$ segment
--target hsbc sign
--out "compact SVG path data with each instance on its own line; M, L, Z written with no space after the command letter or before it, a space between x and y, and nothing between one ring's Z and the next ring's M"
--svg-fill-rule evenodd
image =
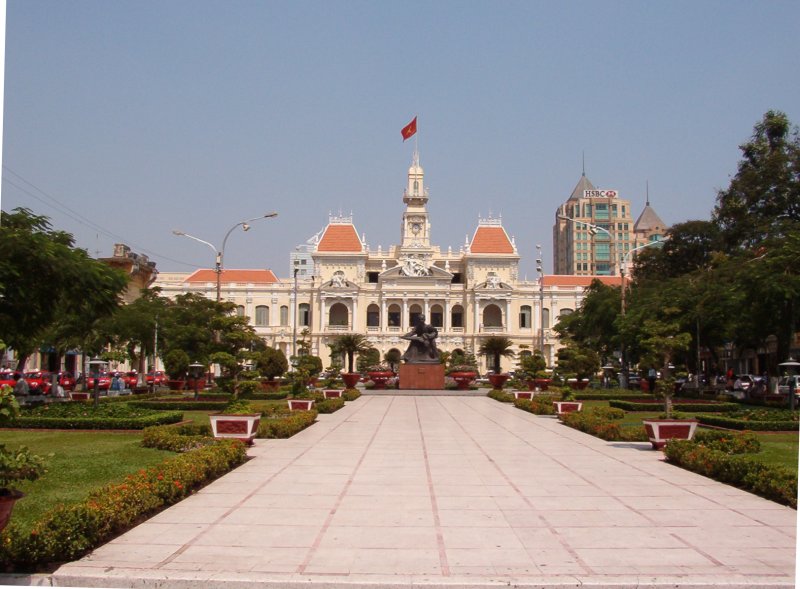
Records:
M618 191L614 190L584 190L583 192L584 198L602 197L607 198L614 198L618 196Z

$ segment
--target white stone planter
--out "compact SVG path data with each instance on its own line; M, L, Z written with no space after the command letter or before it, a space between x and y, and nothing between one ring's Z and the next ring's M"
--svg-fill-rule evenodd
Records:
M582 402L570 401L553 401L553 405L558 415L582 410Z
M313 408L315 403L313 399L291 399L287 401L290 411L309 410Z
M342 396L342 391L340 390L325 390L323 393L325 398L327 399L332 398L341 398Z
M211 414L210 416L212 431L215 438L239 439L249 445L251 445L257 433L260 421L261 414L228 415L222 414Z
M646 430L650 441L654 449L658 449L663 448L669 439L680 439L689 440L693 437L699 421L693 420L671 419L649 419L643 421Z
M534 394L530 391L516 391L512 394L514 394L515 399L532 399Z

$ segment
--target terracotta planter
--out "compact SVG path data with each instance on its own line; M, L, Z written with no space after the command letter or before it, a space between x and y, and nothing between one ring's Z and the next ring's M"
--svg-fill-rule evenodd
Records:
M287 401L290 411L297 411L301 410L306 411L312 409L314 406L314 399L291 399Z
M8 489L3 489L3 493L0 496L0 530L5 528L9 521L15 502L25 495L19 491Z
M532 391L516 391L512 394L514 394L515 399L532 399L533 395Z
M469 390L471 383L477 378L477 373L473 372L463 371L465 372L454 372L449 375L456 383L459 390Z
M669 439L678 439L689 440L693 437L697 427L698 421L694 420L666 419L649 419L643 421L646 430L650 441L654 449L658 449L663 448Z
M582 409L582 402L570 401L553 401L553 405L559 415L572 412L579 411Z
M341 398L342 396L342 391L338 390L324 390L323 394L326 399L331 398Z
M71 400L80 401L85 401L90 399L90 392L80 392L70 391L69 396Z
M258 414L231 415L219 414L213 414L209 415L213 434L215 438L219 438L238 439L251 446L257 433L260 421L261 413Z
M361 374L357 373L344 373L341 375L345 385L345 387L349 389L355 388L360 379Z
M488 378L494 389L502 389L505 383L509 378L509 374L489 374Z
M170 390L176 390L181 391L185 389L187 382L186 380L170 379L166 381Z
M382 390L386 388L386 383L390 378L394 377L394 373L390 371L372 371L367 373L370 380L372 380L375 386L374 388L377 389Z

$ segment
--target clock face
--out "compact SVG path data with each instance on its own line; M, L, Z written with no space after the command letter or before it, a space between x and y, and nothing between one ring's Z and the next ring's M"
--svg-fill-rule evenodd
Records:
M411 226L411 230L415 235L419 233L421 231L422 227L420 223L412 223Z

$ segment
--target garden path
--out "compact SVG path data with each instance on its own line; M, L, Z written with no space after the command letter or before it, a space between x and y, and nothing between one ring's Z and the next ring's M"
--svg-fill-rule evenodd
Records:
M434 396L365 396L332 415L321 415L317 424L288 440L257 440L248 463L85 557L54 572L49 581L58 586L141 587L280 587L311 582L329 589L364 584L374 587L419 585L455 588L518 586L672 587L706 585L725 587L795 587L796 511L673 466L646 443L606 442L561 425L555 418L534 415L484 397L458 397L445 394Z

